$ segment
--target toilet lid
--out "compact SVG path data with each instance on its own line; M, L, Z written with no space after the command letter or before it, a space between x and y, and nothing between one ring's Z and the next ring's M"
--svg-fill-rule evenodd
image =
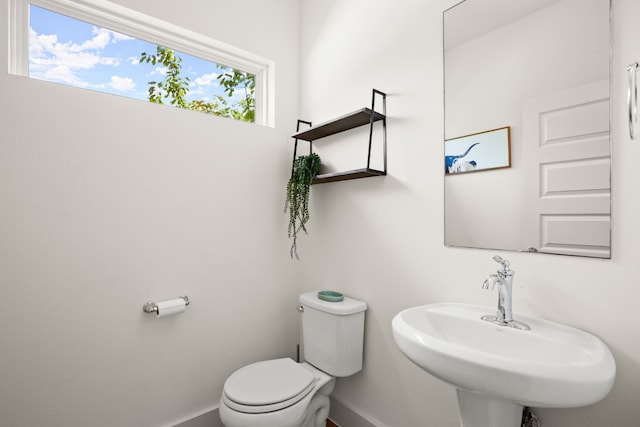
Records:
M285 358L259 362L243 367L231 375L224 384L224 395L235 403L254 407L251 412L258 412L256 406L275 406L282 408L293 404L301 399L313 389L315 376L311 372L289 358Z

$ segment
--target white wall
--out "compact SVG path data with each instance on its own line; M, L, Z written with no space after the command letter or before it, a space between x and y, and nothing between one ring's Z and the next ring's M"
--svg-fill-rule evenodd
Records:
M368 302L364 371L350 378L338 380L335 397L380 427L458 426L454 389L420 370L401 354L393 340L390 325L392 317L401 310L414 305L445 301L462 301L495 306L497 294L480 289L483 278L496 270L491 251L443 247L442 101L442 11L454 4L455 0L404 0L393 2L362 0L302 0L301 117L320 122L368 104L372 86L388 93L389 176L320 185L313 188L310 238L302 243L305 289L330 288ZM632 17L638 15L638 7L632 0L615 0L613 127L613 259L601 260L522 253L503 253L516 271L514 298L515 310L582 328L604 338L616 356L618 373L613 392L601 402L586 408L540 411L545 426L636 426L640 417L640 341L640 292L637 242L640 238L640 205L637 192L638 172L633 162L640 154L639 142L630 142L625 123L625 65L640 57L640 46Z
M240 10L230 2L120 0L123 4L276 61L276 128L269 128L29 79L7 74L7 31L0 32L0 262L0 426L169 426L217 406L224 379L234 370L249 362L271 357L295 356L299 265L289 260L283 204L290 163L290 135L297 116L299 2L292 0L248 0ZM183 294L189 295L192 304L180 315L159 320L141 311L144 301L171 299ZM5 26L7 8L0 8L0 20Z

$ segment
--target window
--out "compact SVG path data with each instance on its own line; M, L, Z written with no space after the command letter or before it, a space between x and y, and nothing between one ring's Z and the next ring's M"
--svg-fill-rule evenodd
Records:
M10 0L12 8L10 27L11 43L10 72L38 79L189 109L250 122L272 125L272 109L268 98L273 79L271 62L251 54L117 5L99 0L88 3L83 0Z

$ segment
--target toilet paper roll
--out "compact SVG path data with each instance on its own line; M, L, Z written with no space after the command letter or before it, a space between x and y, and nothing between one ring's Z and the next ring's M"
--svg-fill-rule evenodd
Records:
M157 317L159 318L168 316L180 313L184 311L186 307L186 303L185 299L181 298L171 300L163 301L157 303Z

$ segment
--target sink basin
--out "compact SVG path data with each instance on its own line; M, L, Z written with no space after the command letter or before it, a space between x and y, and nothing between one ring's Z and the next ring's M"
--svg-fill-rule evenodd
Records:
M598 338L584 331L549 321L516 314L514 318L529 325L532 330L524 331L498 325L482 320L481 316L495 313L495 308L459 303L442 303L409 308L396 315L392 322L394 339L403 353L418 366L438 378L458 388L458 396L462 399L482 399L507 402L512 411L518 412L522 406L563 408L588 405L603 399L612 388L616 372L615 362L609 348ZM501 425L496 421L486 421L495 425ZM466 403L460 400L461 410ZM481 425L473 422L464 425Z

